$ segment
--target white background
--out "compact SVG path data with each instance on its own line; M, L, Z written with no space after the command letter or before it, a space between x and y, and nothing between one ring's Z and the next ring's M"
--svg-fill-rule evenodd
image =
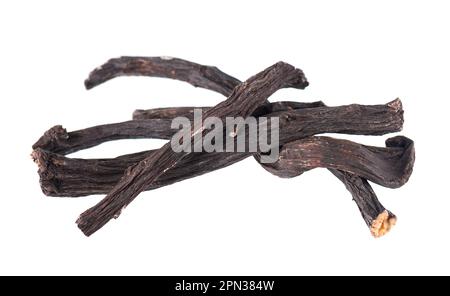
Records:
M445 1L287 1L227 1L221 4L214 1L43 1L2 1L0 5L0 91L2 136L1 155L0 274L22 274L91 275L108 274L145 275L225 275L450 274L450 261L448 169L449 52L449 8ZM405 125L402 134L415 139L417 158L412 178L404 187L394 190L373 185L382 203L398 216L398 225L382 239L372 238L349 194L341 183L327 171L318 169L293 179L280 179L267 173L250 158L228 168L141 195L120 217L89 238L84 237L74 223L79 214L99 201L101 196L73 199L46 198L40 191L36 166L30 158L31 146L50 126L61 124L70 131L100 124L128 120L135 108L217 104L223 96L179 82L154 78L118 78L90 91L84 89L83 82L90 71L110 58L123 55L159 56L168 55L216 66L239 79L245 79L281 59L304 70L311 84L306 90L281 90L271 100L323 101L329 105L356 104L380 104L401 97L405 111ZM137 140L108 143L75 155L81 157L110 157L160 146L163 141ZM366 144L383 146L386 137L360 137L347 137Z

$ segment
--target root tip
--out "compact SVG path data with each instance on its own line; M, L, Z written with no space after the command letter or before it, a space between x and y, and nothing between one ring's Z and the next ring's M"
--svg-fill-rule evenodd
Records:
M396 98L396 99L388 103L387 105L392 108L396 111L399 112L399 111L403 111L403 108L402 103L400 99L401 98Z
M89 223L86 223L81 215L76 221L75 223L76 223L78 227L85 236L88 237L92 235L95 231L94 232L90 226L89 228Z
M90 79L86 79L84 82L84 87L85 85L86 90L90 90L91 89L95 86Z
M396 216L386 210L383 211L383 212L378 215L376 219L372 222L370 229L372 235L376 238L383 236L389 232L396 223L397 219Z

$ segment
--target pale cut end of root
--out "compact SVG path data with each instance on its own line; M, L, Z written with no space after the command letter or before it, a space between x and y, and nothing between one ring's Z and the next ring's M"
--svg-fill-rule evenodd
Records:
M43 159L42 159L40 151L36 150L35 150L31 153L31 157L33 160L37 165L39 169L40 170L44 168L44 166Z
M396 111L399 112L397 111L402 111L403 109L402 103L400 99L401 98L396 98L396 99L388 103L388 106L392 108Z
M396 223L397 219L394 215L390 213L386 210L382 211L378 216L372 223L370 230L373 236L376 238L383 236L389 232Z

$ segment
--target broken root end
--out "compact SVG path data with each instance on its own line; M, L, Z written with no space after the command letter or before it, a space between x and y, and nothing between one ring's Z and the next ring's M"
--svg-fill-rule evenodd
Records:
M376 238L383 236L389 232L396 223L397 219L395 215L386 210L383 211L383 212L378 215L376 219L372 222L370 229L372 235Z

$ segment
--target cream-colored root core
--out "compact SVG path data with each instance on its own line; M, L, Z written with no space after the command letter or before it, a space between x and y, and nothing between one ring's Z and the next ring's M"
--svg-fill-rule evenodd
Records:
M390 216L389 212L385 210L383 212L378 215L378 216L372 223L370 230L373 236L377 238L382 236L389 232L394 225L395 225L397 220L395 216Z

